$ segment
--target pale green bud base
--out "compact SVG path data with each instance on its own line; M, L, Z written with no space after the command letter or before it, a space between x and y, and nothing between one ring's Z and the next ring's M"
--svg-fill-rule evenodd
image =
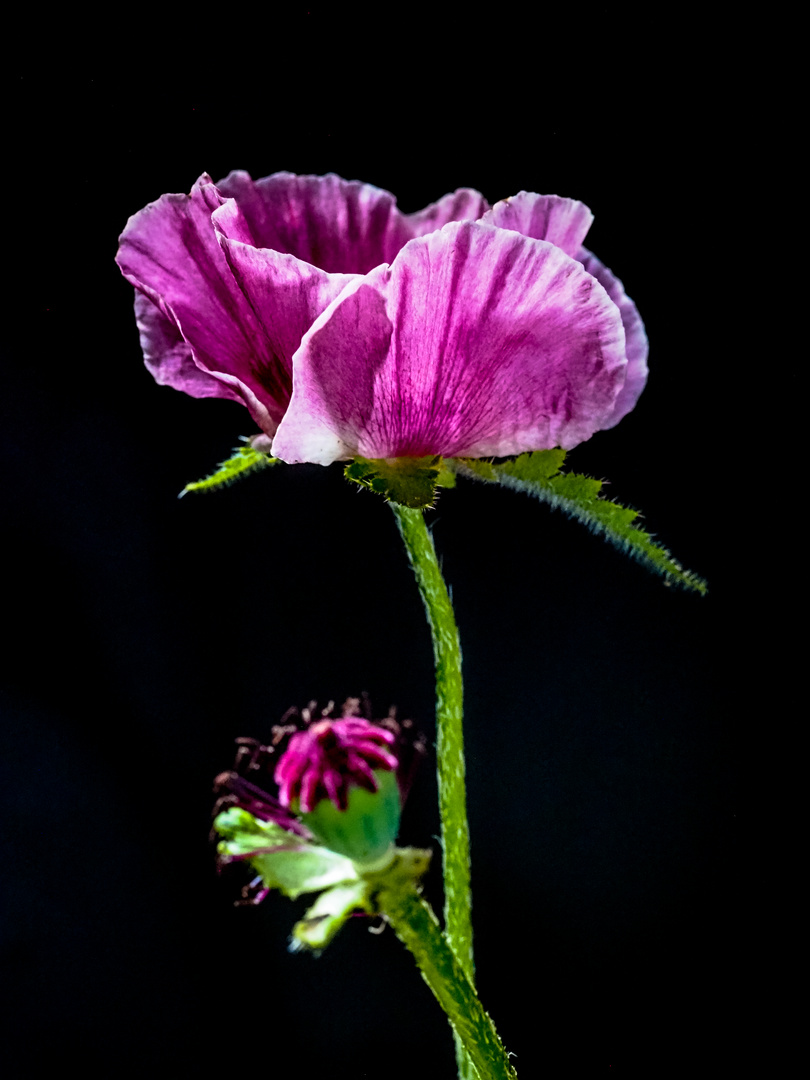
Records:
M374 863L388 852L398 833L401 810L401 799L395 772L377 768L373 773L378 789L373 792L354 785L349 792L346 809L339 809L329 798L322 798L311 812L301 812L295 802L292 808L321 844L359 863Z
M515 1073L488 1014L484 1011L471 981L441 929L433 911L420 896L421 880L430 866L431 850L389 847L374 863L356 863L340 854L307 841L270 822L261 821L242 808L232 807L217 816L214 826L223 838L217 848L224 858L244 856L268 888L276 888L292 898L308 892L320 894L293 929L290 950L320 951L328 945L342 926L353 914L382 915L413 955L426 982L448 1016L463 1057L463 1067L482 1080L513 1080Z
M392 844L386 852L378 858L374 860L365 862L361 861L353 860L353 864L358 875L376 874L386 870L391 863L397 856L397 848Z
M293 929L290 949L295 952L303 948L319 951L328 945L350 916L357 912L373 915L380 914L376 899L376 893L381 883L393 883L397 888L406 885L415 890L430 864L431 854L429 850L410 848L392 848L374 866L363 869L359 864L351 864L354 876L353 880L347 880L323 892Z

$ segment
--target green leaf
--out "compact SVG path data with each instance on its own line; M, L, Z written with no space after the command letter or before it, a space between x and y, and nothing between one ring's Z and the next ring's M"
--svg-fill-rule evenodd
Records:
M387 500L412 509L418 509L433 506L436 486L453 486L449 470L443 467L441 458L437 456L418 458L374 459L356 458L344 468L346 478L383 495Z
M243 438L247 445L234 449L231 457L220 463L216 471L204 479L187 484L177 497L182 498L186 493L199 491L206 492L227 486L255 471L279 463L279 459L274 458L270 455L254 448L246 437Z
M245 858L261 877L265 886L271 889L276 888L292 899L303 893L315 892L343 883L356 881L359 877L350 859L310 842L272 822L259 820L243 809L232 807L218 815L214 823L215 830L225 838L218 844L218 852L225 858Z
M342 883L322 893L294 928L291 949L295 951L300 948L321 949L327 945L353 912L360 911L373 915L379 911L378 897L383 890L410 891L417 892L421 890L421 880L429 867L432 855L431 850L408 847L395 849L394 857L381 869L361 873L358 881Z
M301 838L273 822L260 820L242 808L234 806L218 814L214 822L214 829L224 839L219 846L221 852L231 855L239 855L248 854L259 847L266 847L273 844L300 843Z
M321 893L315 902L306 912L304 918L294 925L292 935L291 950L296 951L304 947L311 949L322 949L330 943L335 935L353 913L359 910L371 914L373 910L369 898L370 888L368 882L361 880L340 884Z
M337 885L357 880L357 874L350 859L317 845L307 845L297 838L298 849L258 854L249 860L268 888L276 888L292 899L303 893L315 892Z
M558 474L565 460L566 452L558 448L548 450L525 453L514 459L508 460L493 467L496 474L502 473L513 476L528 482L534 482L542 484Z
M464 475L473 476L486 481L497 481L497 475L492 462L486 459L458 459L455 463L460 469Z
M699 577L686 569L661 545L655 542L651 534L638 527L639 512L605 498L601 495L602 481L579 474L559 472L566 455L562 449L526 453L501 463L472 459L458 459L450 465L462 474L524 492L550 504L587 525L593 532L601 533L612 543L664 577L667 584L673 582L702 594L707 593L707 584Z

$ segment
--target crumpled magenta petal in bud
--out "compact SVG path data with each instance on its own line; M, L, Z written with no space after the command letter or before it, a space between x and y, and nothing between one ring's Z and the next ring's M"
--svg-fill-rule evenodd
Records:
M350 789L354 786L374 792L379 788L373 770L397 771L398 762L391 750L396 740L392 733L357 716L334 720L325 719L313 723L305 730L293 735L275 770L274 778L279 787L279 801L285 806L310 814L321 799L328 798L340 810L346 810Z
M397 775L399 760L394 752L396 737L392 732L354 715L337 720L325 719L311 723L307 729L292 736L275 769L274 777L279 786L279 801L293 810L318 840L328 848L364 865L392 858L401 815L402 801Z

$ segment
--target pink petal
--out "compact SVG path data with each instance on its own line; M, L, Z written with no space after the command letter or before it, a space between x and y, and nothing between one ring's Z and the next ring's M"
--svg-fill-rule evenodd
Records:
M498 202L481 218L481 222L516 231L528 237L549 242L560 248L568 255L576 257L593 220L593 215L589 208L581 202L553 195L545 196L521 191L517 195Z
M218 244L210 215L224 200L205 174L195 184L190 195L165 195L130 218L121 236L117 262L125 277L175 324L190 347L195 364L227 386L222 396L243 399L261 428L272 434L289 401L290 383L289 373L272 351L256 317L231 274ZM167 379L182 378L189 365L179 363L176 347L152 361L158 366L168 363Z
M232 274L259 323L271 349L291 378L293 355L299 346L303 336L315 320L355 276L344 274L330 274L289 254L252 246L244 217L234 199L228 199L212 216L218 240Z
M314 808L318 799L319 790L322 780L322 776L320 772L314 768L307 771L304 775L302 779L299 798L300 809L306 813L311 812Z
M398 227L392 229L392 236L387 249L386 261L390 263L407 241L438 230L451 221L478 220L489 210L489 203L476 189L462 188L444 196L439 200L420 211L409 215L401 215Z
M358 745L364 740L392 745L397 741L393 732L373 724L364 718L356 717L345 717L340 720L339 725L335 724L333 728L338 734L341 744L354 744Z
M635 305L625 292L622 282L589 251L584 246L576 256L587 272L593 275L605 289L620 311L626 339L627 370L626 381L617 398L612 412L602 425L603 430L614 426L633 409L646 384L648 373L647 361L649 349L645 328Z
M197 398L214 397L230 398L242 402L241 398L226 385L196 365L193 358L191 347L183 337L175 322L171 320L142 292L135 291L135 315L146 366L159 385L167 385Z
M325 768L322 773L322 783L328 797L334 805L344 809L347 802L346 784L346 780L342 774L336 770L331 768ZM313 807L311 799L304 812L309 812Z
M388 192L368 184L344 180L336 175L312 176L280 172L254 182L245 171L233 171L217 185L222 194L234 196L250 227L256 246L292 255L329 273L363 273L388 260L386 239L390 228L392 215L397 216L395 197Z
M398 763L396 757L389 752L384 748L370 741L358 741L352 746L352 751L363 756L368 761L385 769L396 770Z
M366 273L382 263L390 263L407 241L440 228L451 220L477 220L489 205L480 193L471 189L459 189L417 213L405 215L397 208L395 196L383 189L356 181L347 181L333 174L318 176L280 172L254 182L246 171L236 170L216 185L221 193L235 198L247 221L256 246L290 254L330 273Z
M347 757L347 770L351 776L353 782L359 786L371 791L376 792L379 786L372 769L371 765L359 754L349 750Z
M558 446L568 449L589 438L610 417L625 378L624 333L618 309L595 278L555 245L484 224L461 222L408 243L389 268L380 267L349 285L312 326L294 357L294 388L290 406L274 439L274 453L287 462L311 461L323 464L357 454L370 458L409 456L502 456Z
M326 464L359 454L360 431L375 409L375 375L386 363L392 327L386 314L385 297L374 285L385 279L388 268L384 266L363 277L356 278L316 321L306 335L293 359L294 387L291 403L273 441L273 453L288 463L307 462Z

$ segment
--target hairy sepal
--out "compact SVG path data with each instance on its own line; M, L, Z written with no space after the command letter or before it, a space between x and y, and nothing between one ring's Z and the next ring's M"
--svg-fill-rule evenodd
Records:
M455 481L451 471L447 469L440 456L429 456L419 458L369 459L358 457L348 464L345 469L346 478L383 496L387 500L412 509L423 509L434 505L437 486L453 486Z
M458 459L447 463L461 474L488 482L492 482L532 495L584 523L595 533L600 533L614 545L663 576L667 584L674 583L703 595L708 591L705 581L681 565L664 547L653 540L652 535L639 527L639 512L604 497L601 493L603 482L581 474L560 472L566 454L561 448L527 453L502 462L479 459Z

